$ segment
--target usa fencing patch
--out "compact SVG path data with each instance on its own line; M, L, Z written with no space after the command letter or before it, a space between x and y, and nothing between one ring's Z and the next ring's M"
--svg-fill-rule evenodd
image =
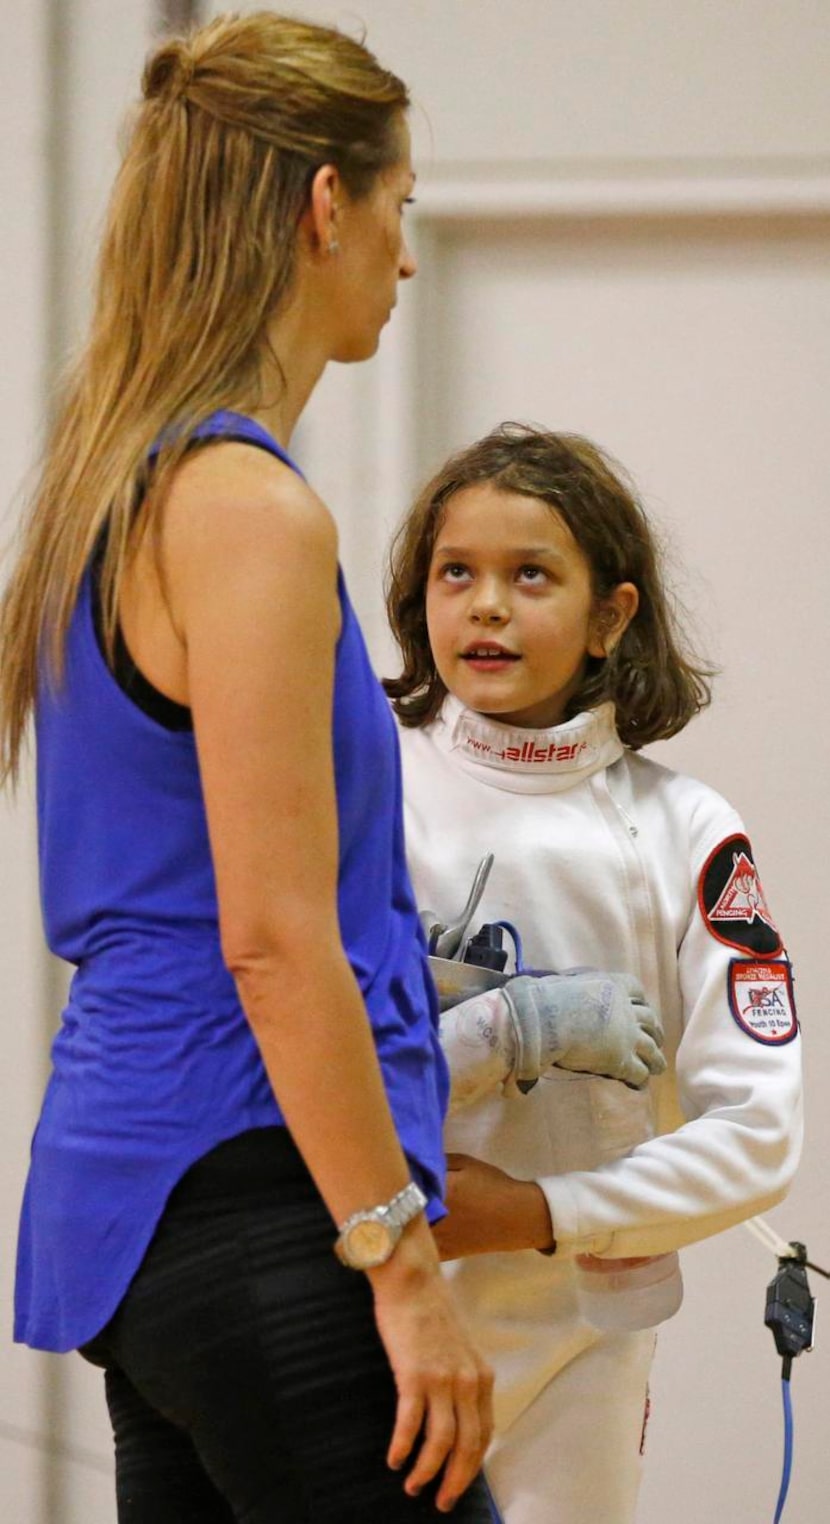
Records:
M712 936L722 943L743 952L772 958L782 951L781 938L767 905L748 839L736 833L718 845L707 859L700 876L698 894L700 909L705 923Z
M729 993L730 1007L737 1024L755 1040L770 1045L782 1045L795 1038L798 1028L790 964L783 960L764 962L752 962L741 959L732 959L729 970Z

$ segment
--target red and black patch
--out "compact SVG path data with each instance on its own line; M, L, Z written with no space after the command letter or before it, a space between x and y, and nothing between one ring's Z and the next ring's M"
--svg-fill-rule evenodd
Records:
M718 845L709 856L701 872L698 889L700 910L707 928L717 941L746 953L774 957L783 950L781 938L768 907L748 839L744 835L734 834Z
M737 1024L753 1039L764 1044L778 1046L788 1043L797 1035L798 1025L793 988L792 971L789 962L785 960L758 962L741 959L732 959L729 969L729 996L730 1008Z

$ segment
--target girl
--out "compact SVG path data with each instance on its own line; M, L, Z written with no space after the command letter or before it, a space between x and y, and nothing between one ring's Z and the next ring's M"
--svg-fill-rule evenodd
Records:
M64 396L1 615L0 776L16 774L29 713L36 714L42 895L49 946L76 967L33 1150L20 1230L15 1336L40 1349L82 1351L103 1368L115 1436L119 1520L210 1524L437 1519L457 1503L459 1519L485 1524L491 1509L478 1468L490 1431L490 1373L456 1317L428 1222L442 1213L442 1120L447 1087L425 954L403 859L396 736L339 574L334 521L285 453L294 427L326 364L373 355L399 285L415 273L401 223L413 183L404 85L362 46L339 33L265 12L225 18L154 51L108 216L91 334ZM375 764L369 779L360 759L368 738Z
M800 1053L790 965L764 894L743 825L733 809L712 790L639 755L645 744L677 733L709 700L708 672L683 650L663 585L652 535L642 510L618 469L587 440L507 423L451 459L421 493L394 544L387 609L402 655L402 675L386 684L401 725L408 858L417 900L450 921L485 850L496 855L478 915L517 924L530 967L607 966L635 974L663 1016L669 1065L647 1101L620 1085L550 1069L528 1095L489 1093L452 1117L445 1135L450 1150L449 1217L436 1229L453 1283L478 1341L496 1369L496 1433L487 1468L490 1482L507 1524L625 1524L634 1518L654 1333L602 1333L580 1315L579 1284L717 1232L779 1201L791 1180L800 1147Z

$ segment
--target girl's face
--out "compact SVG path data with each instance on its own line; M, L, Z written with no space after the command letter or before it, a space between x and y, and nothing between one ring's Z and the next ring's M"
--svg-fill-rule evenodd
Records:
M527 728L546 728L559 722L567 705L582 683L587 656L604 657L636 611L637 593L632 584L622 584L601 604L593 594L589 564L563 520L545 502L483 482L461 489L446 503L444 521L436 537L426 590L427 626L436 668L447 689L467 707L505 723Z

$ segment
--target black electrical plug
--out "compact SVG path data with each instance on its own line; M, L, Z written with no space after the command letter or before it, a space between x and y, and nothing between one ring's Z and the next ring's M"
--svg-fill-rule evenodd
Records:
M777 1350L784 1362L784 1379L788 1380L792 1359L804 1351L812 1349L816 1300L811 1295L807 1278L807 1251L803 1244L794 1242L790 1245L794 1256L779 1258L779 1268L767 1288L764 1324L772 1330Z
M507 962L508 953L503 944L503 935L501 927L497 924L485 923L466 945L463 960L466 963L502 972Z

